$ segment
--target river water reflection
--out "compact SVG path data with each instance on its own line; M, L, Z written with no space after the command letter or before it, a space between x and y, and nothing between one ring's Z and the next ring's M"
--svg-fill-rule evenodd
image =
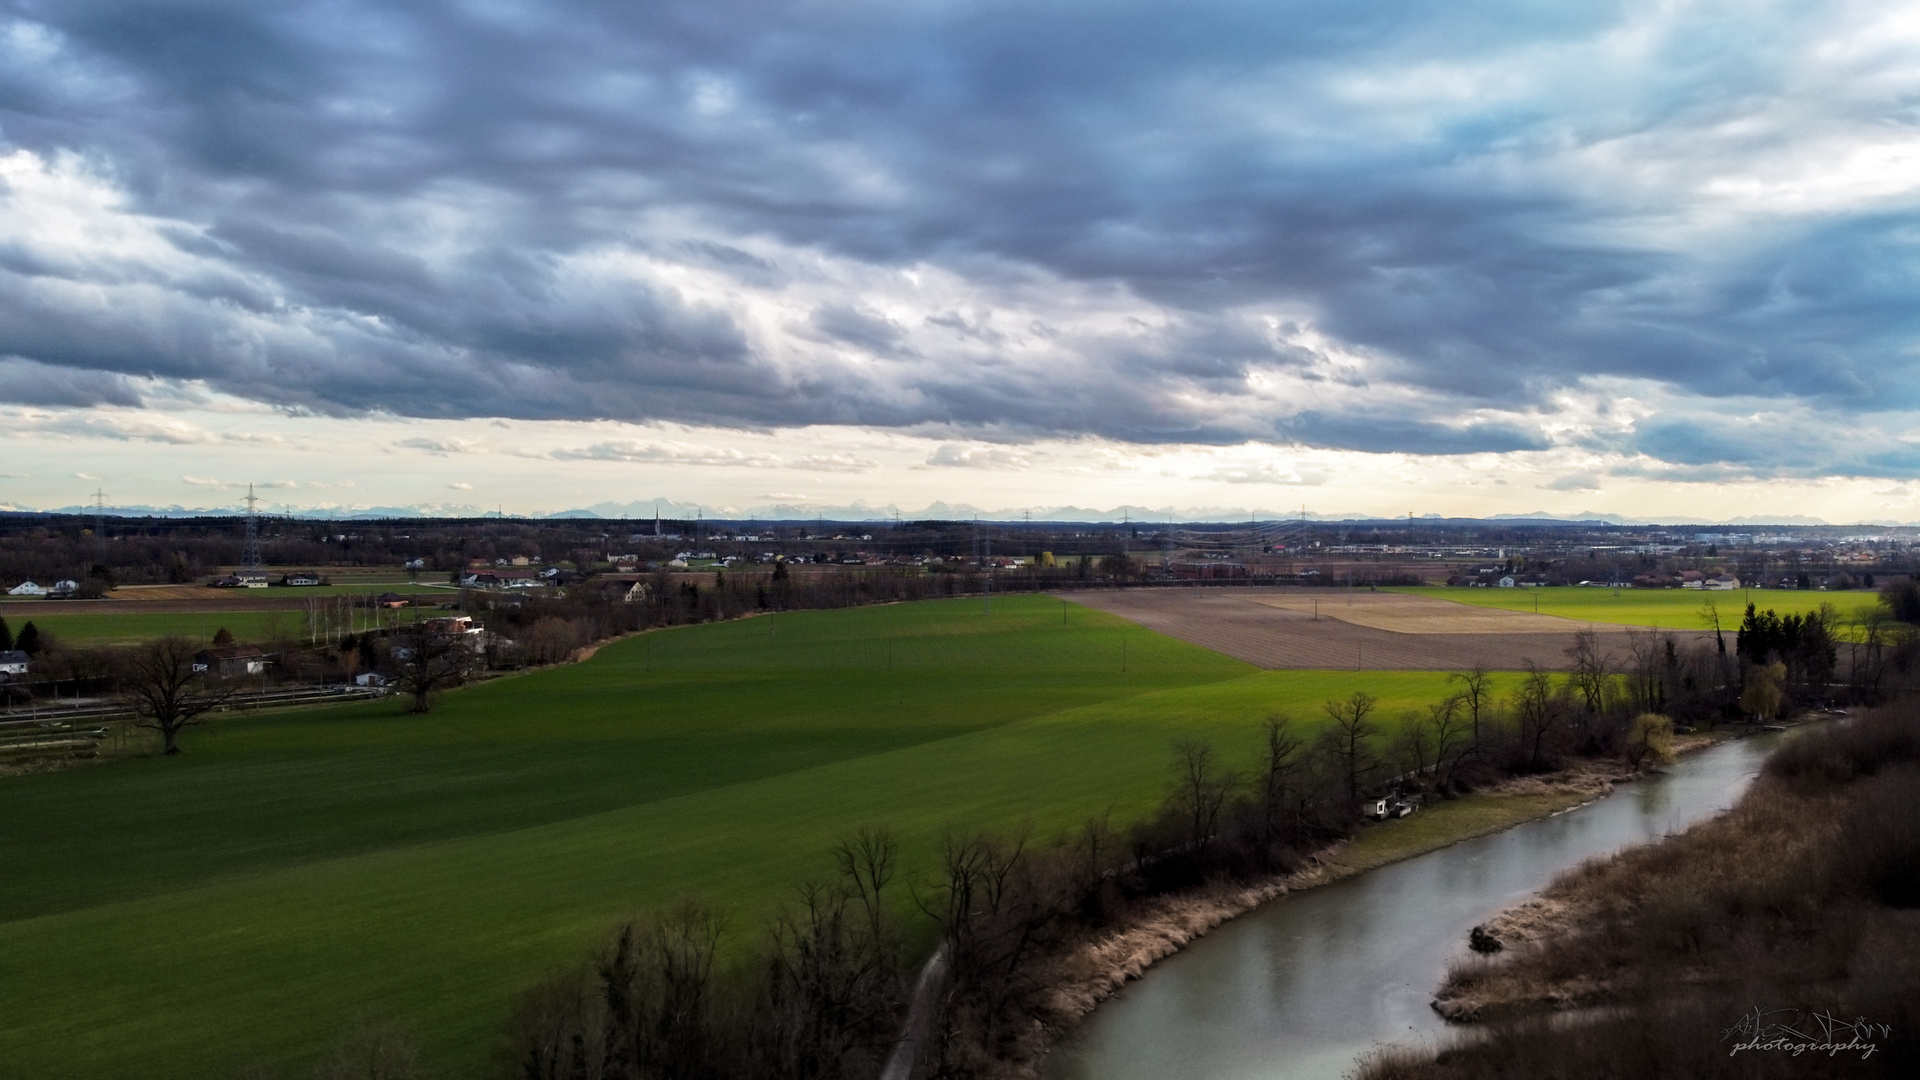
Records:
M1677 832L1732 805L1757 771L1775 736L1734 741L1688 757L1667 775L1629 785L1593 804L1289 897L1221 928L1158 967L1096 1011L1071 1044L1058 1051L1050 1075L1059 1080L1333 1080L1348 1073L1369 1049L1384 1042L1432 1041L1447 1029L1428 1004L1451 959L1464 954L1469 929L1542 888L1558 874L1588 858Z

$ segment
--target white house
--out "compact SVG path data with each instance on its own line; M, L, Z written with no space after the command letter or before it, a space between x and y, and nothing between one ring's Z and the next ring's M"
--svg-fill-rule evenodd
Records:
M1707 580L1702 587L1707 590L1722 591L1731 591L1739 588L1739 582L1736 576L1722 575Z
M1510 575L1499 577L1496 585L1501 588L1512 588L1516 587L1516 579Z
M23 676L28 673L30 658L26 652L18 650L0 651L0 680L17 676Z
M70 579L63 579L55 583L48 592L52 596L69 596L78 591L79 587L78 582Z
M28 580L8 590L8 596L26 596L37 597L46 595L47 590L43 587L30 580Z

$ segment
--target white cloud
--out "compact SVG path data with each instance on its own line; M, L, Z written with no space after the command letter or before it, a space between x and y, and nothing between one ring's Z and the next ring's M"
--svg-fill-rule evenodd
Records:
M436 455L469 454L489 453L491 449L484 440L455 436L444 436L440 437L414 437L395 441L393 445L397 447L422 450Z
M874 459L844 453L842 454L808 454L794 460L792 467L805 470L829 472L864 473L870 472L880 467L880 462Z
M1044 460L1044 456L1029 450L1018 450L1006 447L992 446L964 447L952 443L942 445L925 459L924 466L938 467L1022 470L1030 468L1039 460Z
M1581 472L1561 476L1539 486L1544 491L1591 493L1601 491L1601 479L1597 474L1590 472Z
M621 438L582 447L554 450L548 455L557 460L583 460L633 463L774 468L783 464L779 456L769 453L747 452L731 447Z
M1206 474L1203 478L1231 484L1256 484L1294 486L1317 486L1327 482L1328 477L1325 472L1312 470L1302 471L1271 464L1245 465L1218 469Z

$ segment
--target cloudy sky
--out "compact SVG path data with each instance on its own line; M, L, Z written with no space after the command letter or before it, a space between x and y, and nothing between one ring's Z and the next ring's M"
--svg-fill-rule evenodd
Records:
M1241 506L1397 514L1603 511L1697 517L1804 514L1839 521L1920 518L1920 10L1909 3L1087 2L852 0L606 2L0 0L0 505L69 506L99 487L117 504L229 505L249 480L286 506L473 505L530 513L660 496L717 507L788 503Z

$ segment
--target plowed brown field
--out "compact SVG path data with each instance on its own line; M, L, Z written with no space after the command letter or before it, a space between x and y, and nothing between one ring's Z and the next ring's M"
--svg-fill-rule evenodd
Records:
M1151 629L1268 669L1464 670L1479 665L1512 671L1530 660L1549 668L1563 668L1575 635L1589 625L1549 616L1472 607L1428 597L1401 594L1284 588L1173 588L1075 592L1062 598L1117 615ZM1590 625L1616 660L1625 658L1625 632L1639 628L1597 623ZM1685 647L1712 636L1693 632L1660 631Z

